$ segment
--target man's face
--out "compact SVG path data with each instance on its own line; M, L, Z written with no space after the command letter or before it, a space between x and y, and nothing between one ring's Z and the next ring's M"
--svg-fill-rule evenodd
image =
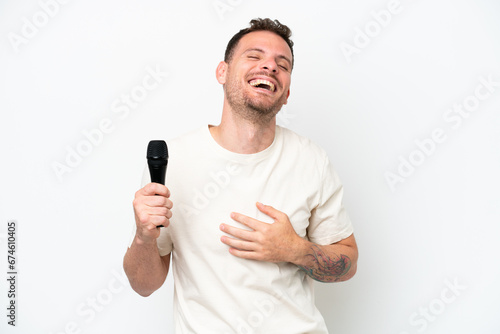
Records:
M292 55L288 44L277 34L267 31L256 31L243 36L236 47L232 58L227 66L224 76L219 82L223 83L227 100L232 109L236 112L244 113L247 118L263 121L273 117L281 109L282 105L287 103L291 81Z

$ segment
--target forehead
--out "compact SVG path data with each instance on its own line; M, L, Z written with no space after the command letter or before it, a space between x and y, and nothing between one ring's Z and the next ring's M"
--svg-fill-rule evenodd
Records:
M242 37L239 42L236 48L235 53L240 54L245 52L250 49L260 49L268 53L273 53L281 55L287 57L288 59L292 59L291 49L290 48L284 39L275 33L268 31L257 31L246 34Z

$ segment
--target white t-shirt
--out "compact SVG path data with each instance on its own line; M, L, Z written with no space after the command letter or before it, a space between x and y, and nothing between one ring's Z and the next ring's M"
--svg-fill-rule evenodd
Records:
M238 258L228 253L228 247L219 240L223 234L218 227L222 223L248 228L230 218L230 212L238 212L268 223L274 221L258 210L255 204L259 201L287 214L297 234L315 243L323 245L334 243L350 236L353 232L352 225L342 204L342 186L324 151L309 140L277 125L275 140L267 149L255 154L240 154L231 152L218 145L211 135L208 126L204 127L168 142L169 158L166 180L174 204L169 227L162 229L157 244L162 257L172 252L171 270L174 276L174 309L175 329L177 334L195 333L234 334L266 333L271 334L327 333L325 322L314 303L313 279L292 263L271 263ZM148 174L143 181L149 182Z

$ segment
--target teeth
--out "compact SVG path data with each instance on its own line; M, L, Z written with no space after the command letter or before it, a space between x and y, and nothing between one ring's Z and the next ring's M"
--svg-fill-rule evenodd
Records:
M266 80L260 79L255 79L257 80L252 80L250 83L250 85L255 86L253 87L260 85L260 84L264 84L269 86L271 91L274 92L275 88L274 84Z

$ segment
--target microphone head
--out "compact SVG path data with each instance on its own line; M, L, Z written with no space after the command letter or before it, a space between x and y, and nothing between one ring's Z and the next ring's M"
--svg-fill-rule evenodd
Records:
M160 160L168 160L168 151L166 142L163 140L153 140L149 142L147 150L147 159Z

